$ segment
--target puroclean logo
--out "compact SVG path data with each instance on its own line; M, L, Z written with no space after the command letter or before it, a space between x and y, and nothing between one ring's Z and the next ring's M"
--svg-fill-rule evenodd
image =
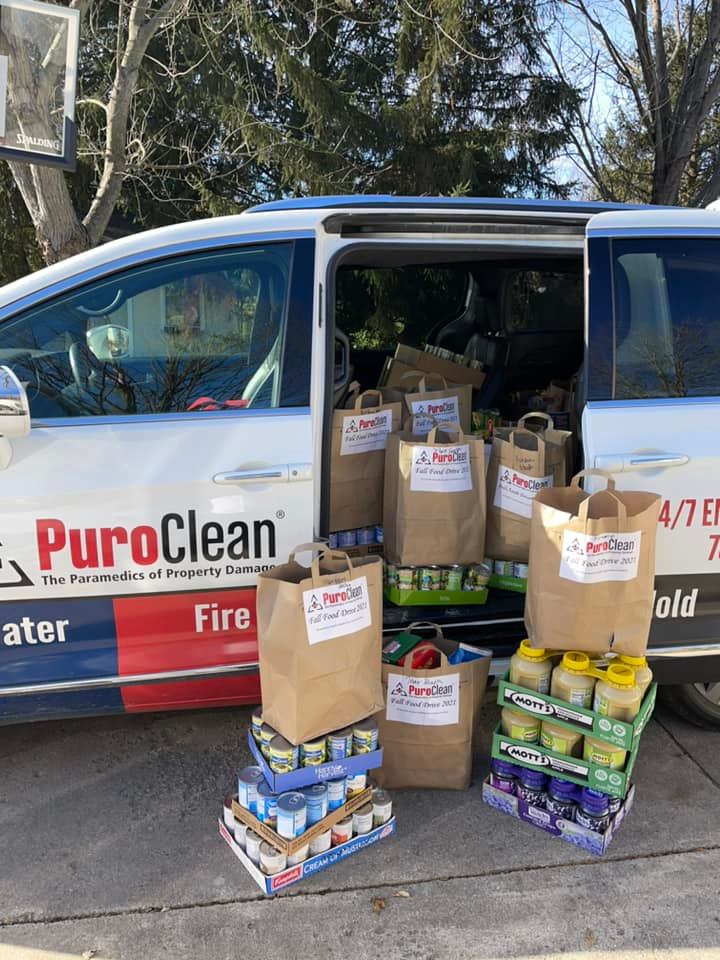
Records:
M583 554L583 550L578 538L576 538L570 542L567 547L567 553Z
M351 418L348 423L346 428L346 432L352 433L356 433L358 430L357 421L353 418Z
M3 559L0 549L0 588L31 587L35 585L22 567L13 559ZM0 541L0 548L2 548L2 544Z
M535 714L549 716L554 715L554 707L540 699L518 691L508 691L508 696L512 703Z
M323 610L322 604L318 601L317 596L313 593L309 606L308 604L307 612L312 613Z
M509 743L506 747L507 754L512 758L520 762L546 767L550 766L550 758L537 751L527 747Z
M427 450L424 447L415 461L416 464L430 465L432 462Z
M403 681L400 679L390 693L394 696L407 696L407 690L405 685Z

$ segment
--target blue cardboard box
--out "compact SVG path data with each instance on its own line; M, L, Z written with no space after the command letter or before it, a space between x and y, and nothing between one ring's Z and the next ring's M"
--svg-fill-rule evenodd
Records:
M383 752L381 747L372 752L352 756L343 760L332 760L316 766L303 767L284 774L277 774L271 771L250 730L248 736L249 747L257 765L261 767L265 780L275 793L280 793L316 783L362 773L381 766Z

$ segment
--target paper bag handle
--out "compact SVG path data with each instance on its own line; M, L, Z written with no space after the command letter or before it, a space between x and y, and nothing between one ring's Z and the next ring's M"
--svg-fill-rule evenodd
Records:
M602 469L594 468L589 468L579 471L572 479L570 485L572 487L578 488L580 479L585 476L598 476L606 479L606 489L611 492L615 490L615 481L611 473Z
M348 401L352 401L356 397L358 396L361 390L361 385L359 381L353 380L348 387Z
M295 555L299 552L310 552L318 555L313 557L311 564L312 578L314 582L320 576L319 571L319 560L320 556L343 560L347 563L349 571L353 571L353 566L352 561L348 554L343 551L329 548L327 543L319 542L311 542L298 545L291 552L289 556L289 562L295 562Z
M376 398L377 402L374 406L381 406L383 402L383 396L381 391L376 389L369 389L356 395L355 400L354 409L358 411L362 410L365 399L369 397L373 397Z
M436 421L436 425L431 428L427 435L426 442L432 444L436 442L436 434L439 429L447 433L457 433L459 443L466 437L459 423L455 421Z
M531 436L537 444L537 451L541 460L541 470L544 474L546 462L546 446L545 442L540 435L525 428L516 429L511 430L508 438L511 445L515 449L515 434L520 433Z
M541 419L546 421L547 425L543 430L543 431L548 428L554 428L554 421L552 417L544 412L534 411L526 414L518 420L518 428L524 428L525 421L529 419Z
M414 621L408 625L407 629L410 633L414 628L430 628L434 630L436 639L444 639L443 631L439 625L430 621Z
M590 504L593 497L602 495L610 497L616 503L618 524L625 524L627 517L627 511L626 507L615 493L608 489L604 491L597 491L596 493L587 495L580 505L578 511L578 518L585 524L587 523Z

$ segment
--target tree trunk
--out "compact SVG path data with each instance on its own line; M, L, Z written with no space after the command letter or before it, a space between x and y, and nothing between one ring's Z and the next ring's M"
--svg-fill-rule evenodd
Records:
M41 254L46 264L51 264L89 249L91 244L89 235L76 213L63 173L58 169L13 161L9 166L32 220Z

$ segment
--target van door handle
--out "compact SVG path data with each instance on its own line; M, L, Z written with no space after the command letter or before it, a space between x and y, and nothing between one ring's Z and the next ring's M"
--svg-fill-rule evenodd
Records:
M312 479L312 469L311 464L301 463L294 463L234 470L215 474L212 479L214 483L221 485L228 485L250 483L264 483L273 482L278 483L308 480Z
M660 469L681 466L689 463L690 458L686 455L668 452L648 454L612 454L597 456L595 460L595 467L606 470L613 473L624 472L646 469Z

